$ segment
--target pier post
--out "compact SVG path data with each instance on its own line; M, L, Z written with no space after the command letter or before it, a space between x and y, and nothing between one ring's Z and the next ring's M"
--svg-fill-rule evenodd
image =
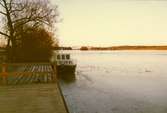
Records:
M57 76L56 65L54 64L52 64L53 74L53 82L57 82Z
M4 63L2 65L2 79L3 85L6 85L7 83L7 65L8 64Z

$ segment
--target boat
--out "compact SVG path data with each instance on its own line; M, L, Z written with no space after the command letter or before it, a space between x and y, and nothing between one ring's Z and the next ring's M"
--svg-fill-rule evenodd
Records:
M56 56L56 66L58 77L65 78L75 77L76 64L75 60L71 59L71 57L69 53L57 53Z

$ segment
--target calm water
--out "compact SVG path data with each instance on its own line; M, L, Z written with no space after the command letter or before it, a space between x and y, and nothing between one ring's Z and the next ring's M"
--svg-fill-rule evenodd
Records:
M70 52L73 58L77 60L77 64L76 79L74 82L68 83L61 80L61 85L63 92L71 113L167 113L167 51L67 51Z

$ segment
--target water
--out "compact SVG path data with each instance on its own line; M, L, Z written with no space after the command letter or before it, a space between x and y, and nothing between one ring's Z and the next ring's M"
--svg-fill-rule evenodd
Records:
M77 60L76 80L70 83L62 81L60 82L63 93L68 106L71 113L167 113L167 55L167 51L67 51L70 52L73 58Z

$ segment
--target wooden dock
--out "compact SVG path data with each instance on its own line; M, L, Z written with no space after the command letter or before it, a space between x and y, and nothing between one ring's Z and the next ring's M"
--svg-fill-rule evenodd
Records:
M57 84L53 83L49 83L51 84L34 84L22 85L10 86L6 86L0 87L0 113L67 113L67 110L64 103L62 98L58 87Z
M57 82L55 79L56 73L51 64L41 64L15 65L12 64L11 66L11 70L9 67L5 69L5 74L3 68L2 69L1 78L0 82L3 82L3 83L0 87L0 113L68 113L68 110L65 103L59 87ZM15 67L13 68L12 65L13 65ZM4 80L5 80L5 84L4 84Z
M18 64L1 64L2 70L0 74L0 84L10 85L23 84L42 83L51 83L56 81L56 75L55 70L53 64L47 63L42 63L36 64L38 63L25 64L22 63Z

